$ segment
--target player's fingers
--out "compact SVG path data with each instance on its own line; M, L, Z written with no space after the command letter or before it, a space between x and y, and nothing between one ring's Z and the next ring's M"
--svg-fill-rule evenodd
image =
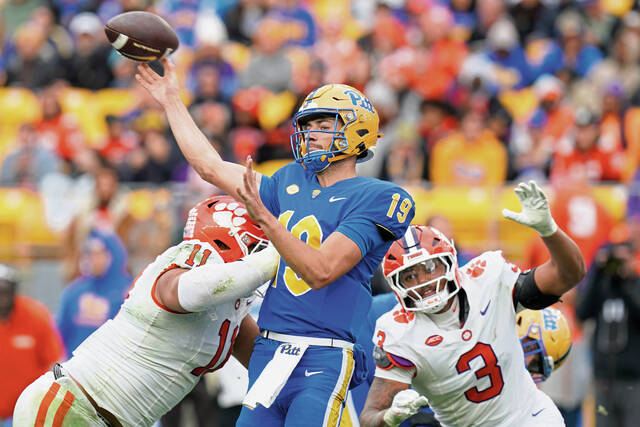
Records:
M246 189L249 181L248 178L250 173L249 166L247 165L245 165L245 170L243 174L243 180L244 188Z
M539 185L534 181L530 181L530 183L532 186L537 197L538 197L544 200L547 200L547 197L545 193Z
M137 72L136 77L138 77L141 79L146 81L146 80L145 76L144 71L141 65L138 65L137 68Z
M415 401L414 399L413 405L417 408L419 408L428 404L428 399L424 396L419 396Z
M254 192L257 192L256 173L254 168L254 162L251 156L249 155L246 160L248 170L250 171L250 181L251 187Z
M517 188L516 190L518 190L519 189L523 195L523 196L527 198L530 197L530 191L526 183L520 183Z
M519 188L516 188L514 191L520 202L524 202L525 199L526 201L527 196L525 191Z
M147 82L152 83L156 80L156 77L159 77L156 73L152 71L148 64L144 63L144 64L139 65L138 70L139 68L139 72Z
M251 164L247 163L245 171L243 175L244 190L246 190L247 197L253 193L252 189L252 173Z
M538 195L537 186L534 181L529 181L528 186L528 190L532 197L537 197Z
M149 85L148 84L140 74L136 74L135 77L142 87L148 90L149 89Z
M503 209L502 212L503 217L504 217L507 219L519 222L520 214L513 211L507 209Z
M236 189L236 193L237 193L241 201L246 204L246 195L245 195L243 190L241 187L237 187Z

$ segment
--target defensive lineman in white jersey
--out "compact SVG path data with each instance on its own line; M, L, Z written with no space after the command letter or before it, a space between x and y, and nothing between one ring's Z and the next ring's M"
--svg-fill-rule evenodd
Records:
M505 217L536 229L541 235L551 255L551 260L525 273L504 259L499 251L484 253L462 268L458 269L455 249L443 234L431 227L411 226L405 235L391 246L384 259L385 274L400 303L378 320L374 336L376 371L360 421L362 426L396 426L428 403L443 426L561 426L565 424L553 402L542 392L538 390L525 366L523 351L515 328L517 312L525 308L540 309L552 304L584 276L585 266L579 250L573 241L557 227L550 213L546 196L534 182L519 185L516 191L523 208L521 214L503 210Z
M139 275L117 316L103 325L75 350L71 359L40 377L21 394L14 412L14 426L133 426L149 426L179 402L196 384L203 374L214 371L223 366L232 354L246 366L258 331L257 325L248 314L254 290L274 275L279 257L261 230L251 219L242 205L230 197L222 196L204 200L190 211L185 230L185 240L164 252Z

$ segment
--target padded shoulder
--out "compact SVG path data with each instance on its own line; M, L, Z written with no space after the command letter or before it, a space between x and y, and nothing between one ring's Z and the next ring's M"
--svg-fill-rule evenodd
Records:
M416 359L415 353L411 346L411 339L412 331L416 324L414 313L404 311L398 305L390 311L386 313L377 320L373 340L375 344L374 355L377 366L383 369L389 369L393 366L399 367L405 369L412 368Z
M396 240L402 236L413 219L415 214L415 202L408 192L395 184L389 182L371 178L361 178L353 189L357 194L358 202L357 206L358 210L358 214L372 221L379 229L381 234L385 240Z

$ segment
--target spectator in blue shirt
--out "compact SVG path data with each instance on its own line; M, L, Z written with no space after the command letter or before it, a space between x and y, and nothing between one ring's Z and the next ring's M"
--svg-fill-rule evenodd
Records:
M65 288L61 296L60 306L57 315L57 322L68 356L83 341L101 325L116 315L131 285L131 277L125 270L127 255L125 247L119 237L113 233L92 231L84 243L80 263L81 275Z

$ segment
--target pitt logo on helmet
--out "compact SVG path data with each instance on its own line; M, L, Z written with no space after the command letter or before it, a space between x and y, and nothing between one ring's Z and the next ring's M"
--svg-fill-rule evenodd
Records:
M555 312L548 309L543 309L542 312L543 319L544 325L544 329L549 330L557 330L558 328L557 321L558 317Z
M318 88L309 94L293 118L294 131L290 138L295 160L314 172L319 172L327 168L332 162L350 157L356 156L358 162L366 161L373 157L372 149L381 135L378 131L379 123L379 116L372 104L363 94L348 85L338 84L330 84ZM334 126L332 130L315 130L305 129L305 124L311 120L321 117L333 118ZM313 151L309 149L309 140L312 135L320 136L320 134L329 134L333 137L326 147Z

